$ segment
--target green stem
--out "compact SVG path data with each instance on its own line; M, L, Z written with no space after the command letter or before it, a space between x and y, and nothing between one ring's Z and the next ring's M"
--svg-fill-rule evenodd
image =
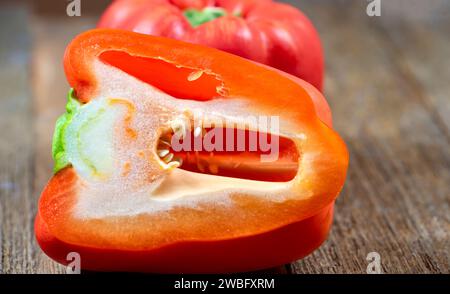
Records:
M208 7L200 11L200 10L195 9L186 9L183 13L189 22L193 27L197 27L205 23L221 17L227 15L227 14L226 10L221 8L215 7Z

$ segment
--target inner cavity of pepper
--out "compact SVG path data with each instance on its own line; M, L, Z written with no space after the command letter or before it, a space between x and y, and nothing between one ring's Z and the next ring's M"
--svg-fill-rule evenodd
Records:
M156 149L156 153L163 163L169 166L193 172L221 176L271 182L284 182L291 181L297 174L300 155L294 142L289 138L265 132L251 130L244 128L216 126L207 127L199 126L186 127L181 124L175 126L163 132L159 138Z

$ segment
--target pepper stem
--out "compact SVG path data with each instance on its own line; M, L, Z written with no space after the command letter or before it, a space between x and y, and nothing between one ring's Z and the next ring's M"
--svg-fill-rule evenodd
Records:
M201 10L193 9L186 9L183 13L189 22L193 27L197 27L205 23L221 17L227 15L227 11L224 9L216 7L208 7Z

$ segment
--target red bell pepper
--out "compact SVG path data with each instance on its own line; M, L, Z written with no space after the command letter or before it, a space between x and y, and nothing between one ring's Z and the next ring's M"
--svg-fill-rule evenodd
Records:
M267 0L115 0L104 13L98 25L102 28L118 28L152 35L168 37L216 48L274 67L303 79L321 90L323 82L323 56L320 40L317 33L312 24L304 14L292 6Z
M67 253L79 252L83 269L110 271L177 272L231 272L255 270L281 265L303 257L311 252L325 240L331 224L334 201L344 183L348 162L348 154L344 143L331 128L329 109L325 100L315 88L276 70L215 49L168 39L118 30L98 29L81 34L73 40L66 50L64 61L66 76L72 87L66 113L58 120L53 143L55 174L41 194L35 226L37 240L44 252L56 261L67 265ZM249 115L279 117L279 129L266 131L272 140L279 139L278 157L269 163L259 160L266 150L236 151L229 150L199 151L176 150L173 138L199 138L205 140L212 128L204 127L205 122L225 118L229 121L237 122ZM244 131L238 124L228 125L223 130L231 130L247 138L254 132L261 134L262 130L250 124ZM203 123L201 131L185 132L196 119ZM214 122L214 129L222 129Z

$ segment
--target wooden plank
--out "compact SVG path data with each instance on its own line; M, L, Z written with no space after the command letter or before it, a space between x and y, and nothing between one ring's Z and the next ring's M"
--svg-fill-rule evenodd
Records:
M329 238L321 248L310 256L292 265L295 273L365 273L368 263L365 258L369 252L375 251L381 255L382 271L388 273L449 273L449 231L450 161L448 133L437 113L449 117L448 109L429 102L436 92L441 93L442 104L448 103L449 86L443 84L450 79L450 75L434 62L420 62L419 50L405 44L399 38L397 44L391 40L397 35L389 36L384 28L386 19L366 17L364 3L352 4L341 2L341 7L318 4L303 7L312 15L324 42L327 59L326 95L334 112L335 126L347 142L350 153L350 166L347 182L336 205L335 223ZM434 38L428 37L427 56L434 56L436 61L445 57L442 38L448 37L433 30ZM419 64L423 72L420 77L417 66L413 72L407 67ZM438 79L432 74L435 69L441 69ZM428 82L424 88L418 83L418 79ZM413 28L404 27L399 35ZM407 50L412 54L407 56L401 53ZM434 88L438 83L441 90Z
M33 168L33 152L32 143L33 137L31 95L28 85L28 69L30 42L30 36L27 25L27 11L25 7L17 6L2 6L0 13L0 38L1 42L0 51L0 126L1 130L0 153L0 273L20 273L33 271L36 252L34 244L33 222L36 200L33 196L31 186L34 175Z
M397 23L387 22L379 27L380 32L385 34L392 45L396 55L400 56L397 62L399 68L400 78L410 81L411 86L419 99L421 99L424 106L431 115L435 123L447 137L449 141L450 125L450 84L449 80L450 74L450 60L448 57L448 53L450 46L450 17L443 21L435 23L407 23L403 22Z

